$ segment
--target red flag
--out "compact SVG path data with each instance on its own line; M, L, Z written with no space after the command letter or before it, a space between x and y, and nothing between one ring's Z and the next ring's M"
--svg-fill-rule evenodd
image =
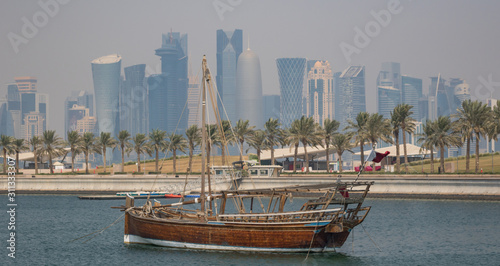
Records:
M391 153L388 151L384 152L386 153L381 153L375 152L376 155L375 158L372 159L372 161L377 163L382 162L380 161Z

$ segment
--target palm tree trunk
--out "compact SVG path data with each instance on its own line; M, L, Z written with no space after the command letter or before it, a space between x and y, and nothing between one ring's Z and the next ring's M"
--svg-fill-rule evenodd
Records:
M122 161L121 168L121 172L124 172L124 148L122 145L121 150L121 157Z
M257 153L259 165L261 164L261 150L259 149L257 149Z
M225 165L226 164L225 155L225 145L221 145L221 153L222 165Z
M444 145L440 145L440 165L441 173L445 173L444 162Z
M399 130L398 132L394 134L395 138L396 154L396 172L400 173L400 156L399 139Z
M192 144L190 144L189 151L189 156L188 169L189 167L188 173L191 174L192 172L192 165L193 149L194 149Z
M476 141L475 158L475 173L477 174L479 170L479 133L476 133Z
M470 137L467 137L466 155L466 168L465 172L468 173L470 168L470 139L471 141Z
M360 144L361 160L361 164L360 168L364 163L364 141L361 141Z
M158 172L159 156L158 147L155 147L155 172Z
M103 153L104 167L104 173L106 173L106 148L103 148Z
M295 147L294 156L293 169L293 173L296 173L296 165L298 150L298 144L296 144Z
M274 165L274 146L269 147L271 148L271 165ZM272 142L273 144L273 139L271 139L271 145L273 145ZM295 166L294 168L294 173L295 171Z
M48 156L49 154L49 163L50 173L53 174L54 174L53 167L52 159L52 155L49 151Z
M434 173L434 159L433 152L433 148L431 148L430 151L431 152L430 157L431 165L430 163L431 170L430 168L431 173Z
M36 151L36 148L34 148L33 152L34 156L35 168L35 174L38 174L38 167L37 163L38 165L37 159L38 155Z
M242 161L243 149L243 144L244 140L240 140L240 161Z
M6 150L7 149L3 148L3 173L6 174L7 174L7 157Z
M175 177L176 175L176 149L173 149L173 173Z
M16 151L16 172L18 175L19 171L19 151Z
M309 164L307 151L307 147L305 146L308 146L304 144L305 162L306 160L306 172L308 175L309 171Z
M88 152L85 152L85 160L86 174L89 174L88 168L88 164L89 154Z
M329 173L329 146L330 145L326 144L326 159L327 173Z
M71 151L72 157L72 172L74 173L75 172L74 169L74 157L75 159L74 151Z
M406 137L405 130L404 126L402 131L403 139L403 145L404 153L404 157L405 163L404 161L405 171L406 175L408 172L408 159L407 154Z
M137 163L138 161L137 166L137 173L139 173L141 168L140 153L141 152L137 152Z
M339 173L342 173L343 169L342 168L342 157L340 156L343 156L339 153L337 153L339 158Z

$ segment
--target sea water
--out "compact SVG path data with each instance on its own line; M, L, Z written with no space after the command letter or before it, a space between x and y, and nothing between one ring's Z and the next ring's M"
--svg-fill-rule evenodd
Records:
M123 243L123 212L109 207L123 205L125 200L81 200L75 195L17 195L15 227L15 258L9 257L8 242L10 230L8 230L9 217L6 196L0 196L0 202L2 210L0 217L0 234L3 248L0 253L0 265L207 265L404 265L500 265L500 202L474 201L416 200L392 200L366 199L364 204L373 207L363 224L355 228L342 248L338 249L337 253L317 254L300 254L200 251L168 248L143 245L128 245ZM295 198L292 204L298 206L302 205L305 199ZM145 202L136 199L136 205Z

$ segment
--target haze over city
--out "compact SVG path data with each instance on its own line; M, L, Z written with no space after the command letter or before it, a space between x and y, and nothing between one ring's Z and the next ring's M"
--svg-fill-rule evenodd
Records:
M498 48L500 33L496 27L500 22L497 13L500 3L493 1L250 1L131 1L57 1L57 9L47 12L43 6L51 0L37 1L2 1L0 11L0 48L2 52L0 63L0 96L5 97L8 83L14 82L14 77L25 76L37 77L37 90L50 96L50 123L46 126L62 135L64 131L64 100L75 90L83 90L94 93L90 61L99 57L116 53L122 56L122 68L136 64L146 64L146 75L161 73L160 58L154 53L161 45L162 35L172 31L188 34L189 60L195 74L199 72L202 55L206 54L213 73L216 69L216 30L243 29L243 49L251 48L260 58L263 95L280 94L276 62L277 57L301 57L320 60L328 60L334 72L342 71L350 65L364 65L366 69L365 83L367 112L376 112L376 81L382 62L397 62L401 64L401 73L422 79L424 93L428 90L431 76L441 75L445 78L462 78L470 85L472 98L483 100L492 93L494 98L500 99L500 55ZM27 35L22 29L27 22L32 23L40 19L35 31ZM361 45L356 45L358 32L367 33L366 28L373 31ZM375 15L389 12L390 16L380 23ZM343 52L341 47L351 47L352 53ZM46 21L39 15L45 13ZM484 81L490 81L488 89Z

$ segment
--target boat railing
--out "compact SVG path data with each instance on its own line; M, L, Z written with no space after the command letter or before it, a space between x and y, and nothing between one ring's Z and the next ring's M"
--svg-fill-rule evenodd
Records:
M217 216L218 221L238 223L282 223L305 222L326 221L330 221L339 216L339 213L341 213L342 208L336 208L334 209L317 210L301 211L290 212L268 213L257 213L235 214L221 214Z

